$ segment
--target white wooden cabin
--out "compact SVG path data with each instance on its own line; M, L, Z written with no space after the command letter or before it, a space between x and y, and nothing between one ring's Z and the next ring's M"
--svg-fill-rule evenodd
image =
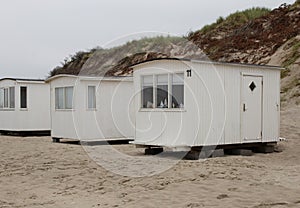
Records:
M167 147L179 150L181 149L189 151L195 147L218 146L245 144L273 143L279 141L280 109L280 67L225 63L219 63L203 61L170 59L161 59L141 63L133 66L134 74L135 102L136 115L135 136L134 144L138 147Z
M73 139L82 141L121 140L132 140L134 136L133 95L133 82L132 77L125 77L121 78L115 77L111 78L107 77L90 77L67 75L57 75L46 80L51 85L51 124L52 128L51 135L55 143L62 139Z
M50 125L50 86L46 84L44 80L30 79L2 78L4 79L0 79L0 132L4 134L5 133L11 133L23 135L50 135L51 126Z

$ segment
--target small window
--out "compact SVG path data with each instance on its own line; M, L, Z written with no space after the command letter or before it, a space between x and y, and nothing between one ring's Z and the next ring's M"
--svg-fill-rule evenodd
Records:
M20 87L20 108L22 109L26 109L27 107L27 87Z
M61 87L59 88L55 88L55 108L58 109L73 109L73 87Z
M3 109L14 109L15 107L15 87L11 87L7 88L4 88L0 89L0 108Z
M88 86L88 109L96 109L96 87L94 86Z
M256 85L254 81L253 80L249 86L250 90L253 92L257 86Z
M181 74L174 74L172 77L172 108L184 108L184 75L183 73Z
M151 75L149 76L142 76L142 107L145 108L153 108L153 76Z
M156 107L159 108L168 108L168 76L167 74L165 75L157 75L157 79L156 96Z

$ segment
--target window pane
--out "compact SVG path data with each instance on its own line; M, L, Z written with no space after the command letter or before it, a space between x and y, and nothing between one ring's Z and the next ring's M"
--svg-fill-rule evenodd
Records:
M9 104L8 106L9 103L8 100L9 99L8 96L8 88L5 88L4 91L4 108L8 108Z
M172 78L172 108L183 108L184 106L184 74L174 74Z
M153 108L153 77L152 75L150 76L143 76L142 79L142 107L145 108Z
M58 109L64 109L64 88L55 88L55 108Z
M9 108L15 108L15 87L10 87L9 90Z
M168 75L157 75L157 80L156 97L156 107L161 108L168 108Z
M4 89L0 89L0 108L3 109L4 107Z
M65 109L73 109L73 87L66 87L65 90Z
M88 86L88 109L95 109L96 107L96 93L95 86Z
M151 75L147 75L149 76L143 76L142 79L143 86L153 86L153 76Z
M20 87L20 103L21 101L20 106L22 108L27 108L27 87Z

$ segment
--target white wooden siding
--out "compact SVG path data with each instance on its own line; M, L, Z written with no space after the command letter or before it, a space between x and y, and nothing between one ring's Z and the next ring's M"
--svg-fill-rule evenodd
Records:
M0 88L5 87L15 87L15 108L7 110L0 110L0 130L9 131L50 131L51 127L50 116L50 87L48 84L38 81L37 82L31 81L30 82L13 80L2 80L0 83ZM27 87L27 109L20 109L20 89L21 85Z
M60 76L49 80L51 87L51 105L52 127L52 137L85 140L95 140L126 139L134 137L134 127L135 123L133 113L133 81L105 80L101 80L101 78L85 78L73 76ZM66 87L69 86L74 86L73 105L73 110L59 110L55 109L55 96L54 92L56 87ZM88 109L87 96L88 86L96 86L96 109Z
M260 67L242 65L214 64L203 62L196 62L172 60L157 60L138 65L134 67L134 84L136 96L135 98L136 120L136 124L135 143L163 146L199 146L242 143L241 132L241 77L243 73L258 74L262 75L264 80L263 89L263 113L262 111L263 135L262 142L267 142L278 141L279 135L279 115L278 108L280 97L280 70ZM185 107L183 111L179 111L176 109L153 109L141 110L141 82L140 77L144 75L162 74L167 72L171 73L182 72L185 74L185 83L184 90L185 102ZM187 69L192 69L192 77L187 77L186 72Z

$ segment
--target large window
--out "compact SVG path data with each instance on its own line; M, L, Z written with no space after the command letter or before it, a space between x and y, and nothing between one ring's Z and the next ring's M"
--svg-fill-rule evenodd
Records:
M94 86L88 86L88 109L96 109L96 87Z
M15 107L15 87L10 87L8 88L1 88L0 91L0 109L14 109Z
M182 73L170 74L151 75L143 76L141 77L142 83L142 108L184 108L184 74ZM155 80L155 82L152 81Z
M145 108L153 108L154 103L153 100L153 76L151 75L149 76L143 76L142 79L142 107Z
M55 88L55 108L58 109L73 109L73 87L61 87L59 88Z
M27 87L20 87L20 108L22 109L26 109L27 107Z

